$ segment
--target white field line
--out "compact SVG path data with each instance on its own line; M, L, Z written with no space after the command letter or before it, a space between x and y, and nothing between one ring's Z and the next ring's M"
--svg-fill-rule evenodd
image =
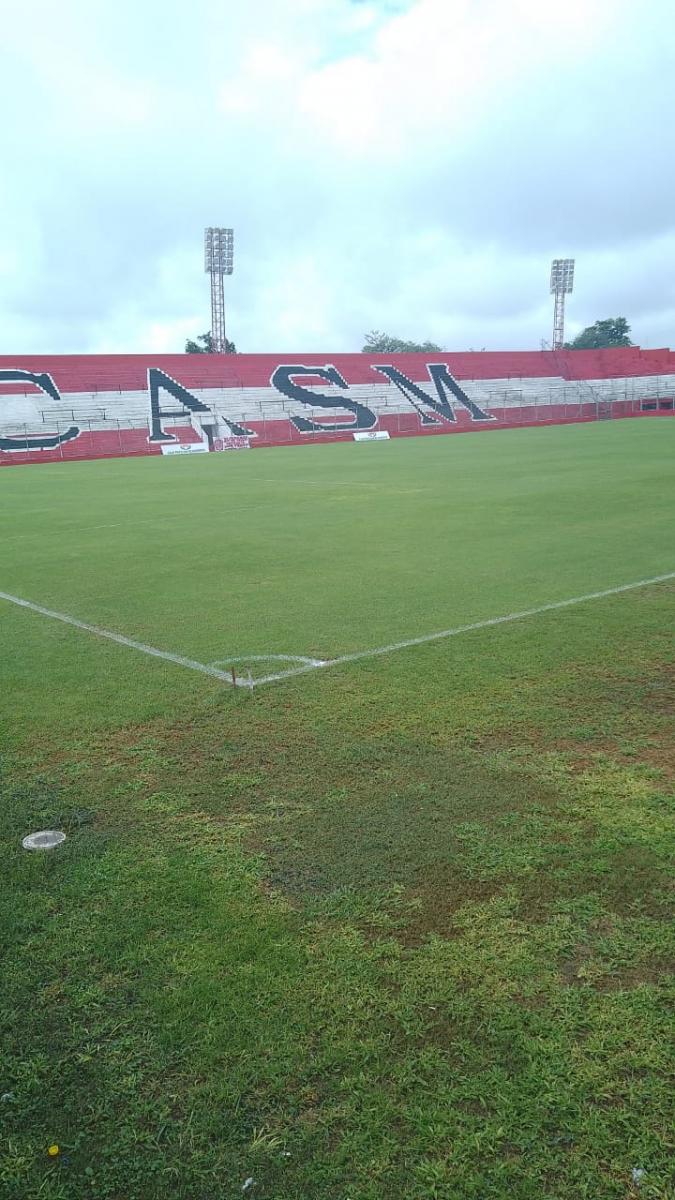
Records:
M318 666L323 666L326 660L316 658L302 655L278 654L269 653L260 655L242 654L219 660L214 660L209 666L217 667L232 666L241 663L247 665L253 662L258 662L274 660L290 662L296 662Z
M117 633L77 619L67 614L52 610L8 593L0 591L0 599L85 631L144 653L211 676L232 684L232 674L217 668L177 654L159 649ZM237 686L248 686L247 682L236 679Z
M295 668L253 679L233 678L231 673L180 655L160 649L105 629L0 590L0 599L146 654L216 678L232 685L251 689L261 685L326 668L377 657L411 647L422 645L462 634L527 618L594 600L608 597L675 579L675 570L665 574L562 600L551 602L541 606L471 623L397 642L324 660L313 660ZM288 656L268 656L280 658Z
M469 632L516 621L590 601L616 595L636 589L675 579L675 571L661 575L559 601L551 602L541 606L467 624L370 649L339 656L314 665L303 666L282 672L261 677L255 680L253 686L274 682L292 676L303 674L311 671L377 657L404 649L445 639Z

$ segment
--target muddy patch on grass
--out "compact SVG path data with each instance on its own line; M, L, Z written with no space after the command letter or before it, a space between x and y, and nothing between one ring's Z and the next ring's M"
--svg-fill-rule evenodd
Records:
M428 872L428 878L419 882L413 893L409 893L409 917L393 930L393 935L405 946L412 949L420 945L433 933L446 938L456 935L455 916L467 904L488 901L503 892L504 886L500 881L472 879L445 863L439 864Z
M425 906L431 910L437 907L433 892L441 896L455 881L458 897L464 888L460 880L478 879L481 873L472 866L485 852L493 857L485 876L495 875L500 854L515 853L524 814L533 810L553 815L560 800L553 790L528 777L486 769L468 755L451 755L432 747L417 747L414 755L403 753L398 761L390 756L387 771L368 776L361 763L356 775L343 774L341 785L318 793L317 780L306 779L303 794L289 797L295 804L280 811L276 819L259 819L253 847L267 856L269 883L296 896L333 892L339 888L377 889L401 886L425 894Z

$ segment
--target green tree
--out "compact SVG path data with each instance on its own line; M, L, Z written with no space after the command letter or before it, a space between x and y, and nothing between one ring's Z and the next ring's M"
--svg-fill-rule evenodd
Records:
M193 354L197 353L208 354L212 354L216 352L213 345L213 337L211 332L206 333L198 336L196 341L187 338L185 345L185 353ZM237 353L235 344L226 338L226 344L225 353L232 354Z
M624 317L618 317L599 320L579 333L571 342L565 343L565 349L596 349L620 346L629 346L634 345L630 338L630 327Z
M362 353L373 353L436 352L442 352L442 348L433 342L428 341L421 343L402 339L374 330L366 335Z

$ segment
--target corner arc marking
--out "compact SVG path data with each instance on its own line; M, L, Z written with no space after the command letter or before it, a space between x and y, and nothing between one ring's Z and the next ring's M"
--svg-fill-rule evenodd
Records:
M315 667L326 665L330 660L316 658L302 655L280 654L269 653L271 654L245 654L233 656L211 662L208 666L216 668L231 666L240 663L245 665L256 662L278 661L300 663Z

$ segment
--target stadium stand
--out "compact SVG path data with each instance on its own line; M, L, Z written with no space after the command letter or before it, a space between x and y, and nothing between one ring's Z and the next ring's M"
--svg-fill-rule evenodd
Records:
M675 354L671 350L626 347L602 350L500 352L382 355L350 354L258 355L0 356L0 465L72 459L217 450L350 439L355 436L411 436L673 413L675 390Z

